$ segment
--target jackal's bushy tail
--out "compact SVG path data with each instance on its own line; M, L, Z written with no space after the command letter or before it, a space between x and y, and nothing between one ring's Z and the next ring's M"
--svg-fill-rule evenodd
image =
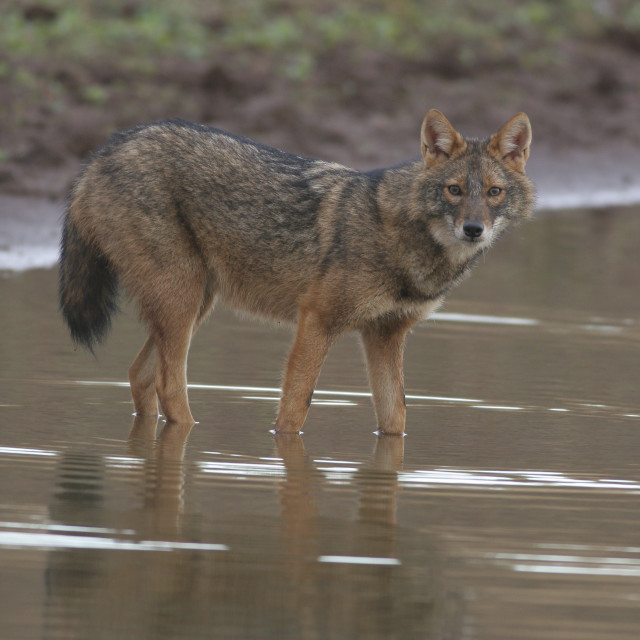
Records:
M82 344L93 352L93 345L104 338L110 327L111 314L118 309L116 298L118 285L117 278L112 266L93 244L84 237L67 212L62 233L59 272L59 298L61 310L74 341Z

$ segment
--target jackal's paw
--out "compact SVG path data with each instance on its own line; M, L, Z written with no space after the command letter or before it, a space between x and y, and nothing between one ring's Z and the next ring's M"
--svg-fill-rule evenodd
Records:
M296 435L302 433L299 427L292 424L291 423L276 421L274 427L271 431L275 434L292 434Z
M407 433L403 431L401 432L390 432L379 429L373 432L375 436L381 437L385 436L402 437L406 437Z

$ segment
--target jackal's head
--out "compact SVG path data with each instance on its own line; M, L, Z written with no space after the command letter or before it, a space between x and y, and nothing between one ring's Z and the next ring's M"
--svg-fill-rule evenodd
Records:
M500 235L511 222L526 219L532 215L535 197L533 186L524 171L531 143L531 127L528 117L523 113L517 114L496 133L485 139L465 138L456 131L442 113L432 109L425 117L421 131L422 151L426 170L424 186L429 204L430 227L435 239L445 247L458 249L466 253L465 247L474 250L486 247Z

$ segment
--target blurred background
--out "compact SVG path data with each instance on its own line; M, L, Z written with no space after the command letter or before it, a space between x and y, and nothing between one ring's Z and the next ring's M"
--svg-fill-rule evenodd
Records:
M640 4L631 0L496 0L483 2L411 0L238 0L231 2L196 0L86 0L72 4L63 0L2 0L0 27L0 192L61 198L80 160L116 129L155 119L182 117L227 129L294 152L339 161L364 169L394 163L418 154L418 132L426 110L439 107L464 134L487 135L518 111L525 110L533 121L536 162L548 159L555 175L558 155L574 150L593 156L598 173L606 165L622 182L634 180L635 167L628 167L640 144ZM577 156L568 156L564 165L575 164Z

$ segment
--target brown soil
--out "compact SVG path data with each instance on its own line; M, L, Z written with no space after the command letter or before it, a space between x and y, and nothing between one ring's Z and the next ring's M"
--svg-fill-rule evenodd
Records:
M115 79L108 62L92 68L61 68L57 72L68 93L68 105L62 110L51 109L49 104L20 105L19 125L0 129L0 148L9 151L9 159L0 164L0 192L61 198L84 156L107 139L110 131L144 121L177 116L224 128L297 153L334 160L360 168L393 164L418 153L418 131L425 112L432 107L439 108L464 134L483 135L492 132L518 111L527 111L533 123L535 148L549 157L570 149L595 156L607 153L615 160L617 146L640 150L640 49L637 42L611 38L605 41L564 43L558 46L556 63L542 71L524 72L518 64L457 69L444 59L421 64L396 60L371 53L357 60L339 51L325 57L307 83L290 83L271 73L266 63L247 69L234 60L193 63L159 60L153 77ZM112 86L105 103L98 106L83 99L83 85ZM14 87L0 82L0 103L13 105ZM626 167L631 174L638 174L636 167Z

